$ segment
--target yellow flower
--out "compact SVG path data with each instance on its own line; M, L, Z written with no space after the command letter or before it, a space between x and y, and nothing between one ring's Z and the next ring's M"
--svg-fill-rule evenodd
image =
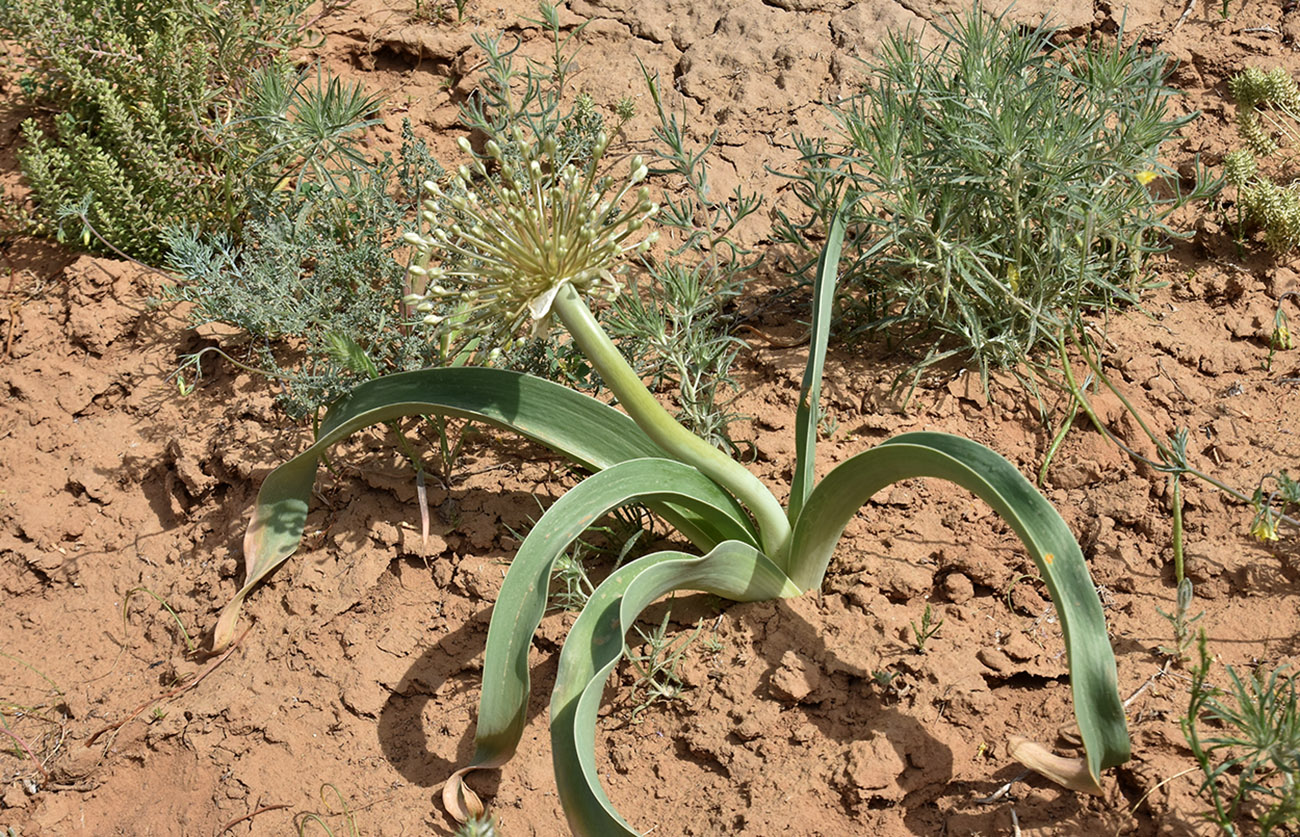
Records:
M1142 185L1145 186L1152 182L1159 176L1157 172L1147 169L1149 170L1142 170L1135 175L1136 180Z
M1261 541L1277 541L1279 537L1277 531L1276 523L1271 510L1265 508L1256 516L1249 533Z
M1278 323L1272 335L1272 346L1279 350L1288 350L1294 348L1293 338L1288 326L1284 323Z

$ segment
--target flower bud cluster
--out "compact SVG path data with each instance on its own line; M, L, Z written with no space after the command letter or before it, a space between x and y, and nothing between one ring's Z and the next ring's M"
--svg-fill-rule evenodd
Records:
M1278 149L1277 143L1267 126L1260 117L1259 107L1268 106L1295 117L1300 114L1300 89L1285 68L1277 67L1267 72L1252 66L1228 81L1228 88L1237 104L1237 127L1240 135L1252 151L1261 156L1268 156Z
M507 348L530 320L535 334L549 327L552 301L566 283L584 294L609 298L618 293L628 254L648 248L657 235L637 236L658 209L642 184L649 171L639 156L632 159L628 175L622 180L598 173L609 139L601 133L583 170L558 160L554 138L536 140L516 128L504 149L493 139L486 144L486 159L473 153L467 140L459 141L471 162L460 167L449 184L424 183L429 196L420 217L427 224L426 233L409 232L403 237L417 252L411 268L417 290L405 298L406 304L424 316L424 321L464 340L480 338L480 349Z

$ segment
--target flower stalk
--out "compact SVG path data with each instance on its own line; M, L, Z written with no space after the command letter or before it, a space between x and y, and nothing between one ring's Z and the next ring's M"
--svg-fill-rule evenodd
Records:
M788 553L791 528L784 510L769 489L746 468L678 423L649 391L619 350L600 326L573 286L564 285L554 297L553 310L573 339L627 412L655 443L680 460L695 467L711 479L730 491L750 510L758 524L765 552L779 562Z
M491 358L510 346L529 322L534 335L544 334L557 316L631 418L666 452L697 469L728 490L754 515L766 553L780 562L788 555L791 529L790 519L772 492L742 465L685 428L654 397L598 323L583 297L610 298L622 289L618 278L627 268L626 258L652 245L657 235L637 236L658 210L642 182L649 172L641 157L632 157L627 175L621 182L599 170L609 139L599 135L590 159L582 169L558 158L555 138L530 138L517 129L511 136L488 140L484 159L474 155L467 141L460 142L471 163L461 166L450 185L425 184L432 197L425 202L422 218L428 225L427 233L407 232L404 239L413 246L411 291L403 302L438 335L447 357L450 341L478 341L476 349Z

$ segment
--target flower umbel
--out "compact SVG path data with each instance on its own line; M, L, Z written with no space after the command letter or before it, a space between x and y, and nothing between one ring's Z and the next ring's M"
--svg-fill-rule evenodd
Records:
M649 172L640 157L633 157L627 178L620 182L598 172L609 140L601 133L583 170L558 158L554 138L534 139L516 128L509 141L508 155L494 139L485 144L489 164L472 152L467 140L459 141L472 163L460 167L450 186L424 183L430 195L420 216L430 226L427 234L407 233L405 239L417 249L411 271L419 284L404 301L459 342L479 338L479 351L510 347L526 322L532 321L534 335L549 329L554 296L566 283L584 295L612 298L621 287L618 277L627 270L626 254L646 249L656 237L653 233L635 242L631 240L657 210L645 186L637 187Z

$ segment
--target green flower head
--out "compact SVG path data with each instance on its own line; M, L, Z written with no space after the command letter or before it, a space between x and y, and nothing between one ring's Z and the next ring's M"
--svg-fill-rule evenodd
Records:
M424 186L431 196L420 216L429 226L427 233L406 233L405 240L417 250L411 271L423 287L404 299L432 325L463 340L480 338L480 349L508 348L528 322L536 335L549 329L552 301L565 283L587 295L610 298L619 292L628 253L646 250L656 237L654 233L634 241L647 220L658 211L645 186L638 186L649 172L640 157L633 157L627 177L621 181L598 172L609 141L603 134L598 137L589 162L583 169L557 159L556 142L548 137L539 142L516 129L504 151L494 139L486 143L487 161L473 153L467 140L459 142L471 159L446 187L427 181Z

